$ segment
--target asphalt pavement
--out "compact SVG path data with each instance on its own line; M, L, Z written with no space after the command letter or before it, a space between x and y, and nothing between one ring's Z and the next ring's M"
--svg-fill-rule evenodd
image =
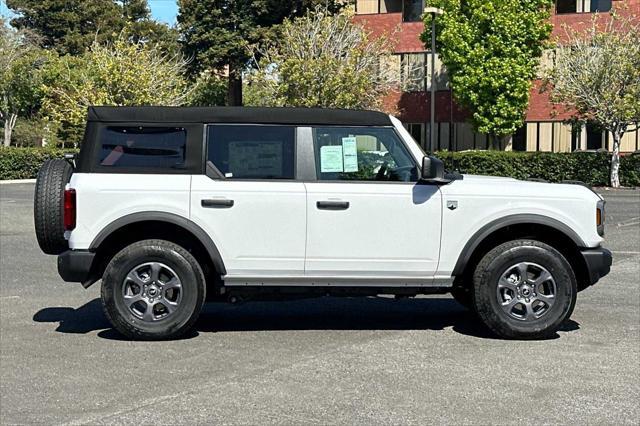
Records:
M544 341L506 341L492 338L475 317L447 296L403 300L383 299L327 299L235 305L207 304L194 332L182 340L167 342L128 342L111 328L101 309L98 283L85 291L79 284L64 283L57 275L55 257L40 253L33 230L32 208L33 184L0 185L0 424L204 424L514 424L519 423L560 424L640 424L640 190L602 191L607 201L606 246L615 252L612 272L593 287L579 294L575 313L555 338Z

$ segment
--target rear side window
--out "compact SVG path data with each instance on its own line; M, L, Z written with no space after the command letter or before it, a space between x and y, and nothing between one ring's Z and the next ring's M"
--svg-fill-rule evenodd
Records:
M100 138L99 166L125 168L178 168L184 166L186 153L186 129L178 127L121 127L109 126L101 129Z
M207 157L226 178L233 179L294 179L295 147L295 126L237 125L208 125Z

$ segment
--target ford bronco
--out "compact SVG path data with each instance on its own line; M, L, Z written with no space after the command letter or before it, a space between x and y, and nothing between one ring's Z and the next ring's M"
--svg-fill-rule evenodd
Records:
M134 339L170 339L192 328L205 301L269 300L325 296L366 296L393 295L397 297L449 293L497 335L504 338L533 339L549 337L572 315L577 294L610 272L611 253L603 247L605 200L586 186L573 183L549 183L447 173L439 159L425 154L397 118L378 112L322 109L270 108L91 107L88 111L86 131L79 155L45 162L38 175L35 196L35 228L39 244L44 253L58 255L58 271L64 281L81 283L85 288L101 279L103 311L117 330Z

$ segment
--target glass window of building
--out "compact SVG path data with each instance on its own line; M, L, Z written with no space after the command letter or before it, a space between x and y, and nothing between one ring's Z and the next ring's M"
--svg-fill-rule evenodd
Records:
M401 0L379 0L380 2L380 13L398 13L402 12L402 6L403 1Z
M602 12L607 12L611 10L612 6L612 0L556 0L556 14L577 13Z
M401 62L402 66L401 73L401 86L403 91L425 91L425 53L408 53L401 55Z
M416 22L420 21L423 13L424 7L424 0L403 0L403 22Z

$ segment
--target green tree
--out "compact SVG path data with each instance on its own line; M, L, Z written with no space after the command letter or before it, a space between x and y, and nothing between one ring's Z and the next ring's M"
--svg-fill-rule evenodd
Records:
M6 0L7 6L18 15L10 22L15 28L31 30L40 36L41 46L48 49L55 49L61 54L81 54L95 41L102 43L112 40L119 35L123 28L127 27L134 41L149 41L177 46L177 32L151 19L150 12L146 0Z
M439 55L447 70L452 90L457 103L472 112L471 121L476 131L490 135L495 147L500 138L513 133L522 125L528 105L532 83L535 78L541 56L552 30L549 20L553 0L429 0L428 5L444 9L444 15L436 18L436 37ZM424 17L425 31L422 36L424 42L430 40L431 14Z
M555 64L547 73L547 86L551 91L551 100L566 105L578 121L592 121L612 135L613 145L610 172L610 184L614 187L620 187L619 169L620 165L620 142L625 132L638 127L640 120L640 25L635 17L620 17L613 14L607 23L602 23L599 17L595 15L590 27L586 30L567 30L567 41L560 44L556 50Z
M281 23L285 17L305 14L305 11L319 3L327 4L332 11L341 7L342 2L336 0L178 0L179 7L178 24L180 29L185 54L195 59L190 63L190 74L194 78L204 71L216 72L226 68L228 75L228 85L227 104L232 105L242 105L242 74L251 58L251 46L273 34L271 30L273 26Z
M3 146L10 146L12 138L12 133L19 116L28 117L33 116L40 104L43 94L41 89L42 75L42 68L52 56L36 46L32 35L24 31L16 31L9 28L0 19L0 120L4 129Z
M329 107L363 109L381 109L381 96L398 83L394 75L380 70L380 63L391 54L391 43L382 36L371 40L363 27L353 24L351 13L345 12L333 16L325 8L318 8L303 17L285 20L279 30L278 37L257 50L255 70L248 74L246 104L267 106Z
M227 81L223 76L207 71L203 71L198 77L194 83L192 92L188 101L188 104L192 106L212 106L225 105L225 103L227 92Z
M45 98L43 104L43 115L60 128L60 137L77 145L86 117L87 107L93 105L129 106L134 105L164 105L173 106L182 105L189 100L191 89L184 77L187 62L180 55L170 55L164 52L156 44L133 43L123 34L112 43L104 44L95 43L84 55L77 57L68 55L61 57L47 68L44 86Z

